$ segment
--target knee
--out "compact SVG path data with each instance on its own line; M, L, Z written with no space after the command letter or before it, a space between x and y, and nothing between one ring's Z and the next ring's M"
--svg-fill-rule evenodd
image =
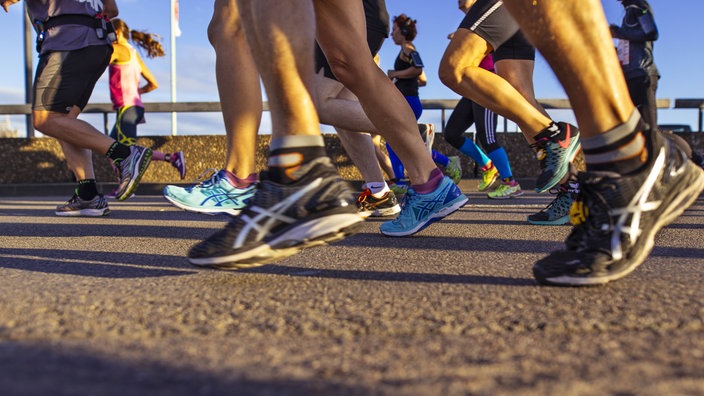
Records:
M232 44L235 40L244 38L244 33L240 17L235 5L231 5L218 7L214 13L207 29L207 35L210 43L216 50L220 46L227 46Z
M446 128L443 132L443 137L446 141L449 144L453 147L457 149L461 148L464 142L465 138L463 135L463 132L450 129Z
M451 89L459 85L462 79L462 74L458 65L450 61L445 58L443 58L439 66L438 72L438 76L441 82L445 85Z

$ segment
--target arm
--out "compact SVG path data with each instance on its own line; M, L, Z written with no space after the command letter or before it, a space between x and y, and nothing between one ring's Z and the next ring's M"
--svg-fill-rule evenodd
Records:
M148 93L158 88L158 84L156 79L154 76L146 66L143 61L139 55L137 55L137 60L139 64L142 77L146 80L147 84L139 88L140 94Z
M1 0L0 3L7 14L9 7L9 6L18 2L20 1L18 0Z
M638 25L632 28L622 27L615 25L610 25L610 29L613 37L637 42L654 41L658 39L659 35L652 13L648 7L641 8L634 6L627 12L633 14L633 19L638 21Z

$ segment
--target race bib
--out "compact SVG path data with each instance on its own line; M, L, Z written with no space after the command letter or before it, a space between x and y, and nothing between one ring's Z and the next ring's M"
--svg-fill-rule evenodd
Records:
M622 39L618 39L617 47L616 47L618 59L621 65L628 65L630 57L629 56L629 41Z

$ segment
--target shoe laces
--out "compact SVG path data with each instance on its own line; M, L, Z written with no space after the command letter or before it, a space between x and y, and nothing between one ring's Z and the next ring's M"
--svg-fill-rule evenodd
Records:
M370 189L364 189L361 194L357 197L357 203L360 204L366 202L367 198L372 194Z
M609 212L610 207L602 192L618 189L618 185L614 179L589 177L584 175L580 175L580 189L570 210L570 221L575 226L566 241L567 246L581 250L600 250L610 255L611 251L610 237L614 227L613 219Z
M220 179L219 173L219 169L213 168L208 168L200 174L197 178L192 184L192 186L200 186L198 185L207 186L217 184Z

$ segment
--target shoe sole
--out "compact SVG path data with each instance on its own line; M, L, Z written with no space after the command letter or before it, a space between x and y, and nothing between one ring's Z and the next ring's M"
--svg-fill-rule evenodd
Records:
M131 197L133 193L138 187L142 177L151 162L152 150L148 148L143 151L139 160L139 170L129 183L122 195L115 198L119 201L123 201Z
M386 217L395 215L400 213L401 209L400 205L398 204L393 207L389 208L379 209L372 211L361 211L357 213L364 218L371 217Z
M569 151L567 155L568 160L560 167L553 177L545 186L541 187L536 186L534 190L538 193L542 193L549 190L559 183L565 176L569 171L569 164L573 162L575 158L581 149L581 145L578 138L572 140L575 142L574 146L570 145Z
M497 181L499 181L499 177L498 174L496 174L493 180L483 188L480 185L477 187L479 192L481 192L485 191L489 189L496 184Z
M55 216L66 217L101 217L106 216L111 213L108 207L104 209L85 209L78 211L59 212L55 212Z
M439 211L433 214L424 222L411 229L406 231L392 232L380 230L380 232L384 235L392 237L398 237L409 236L421 231L434 222L439 220L453 213L462 207L468 202L468 198L464 194L455 199L450 205L443 208Z
M235 269L250 268L267 264L283 259L297 253L303 249L326 244L343 239L358 232L364 219L357 214L337 214L314 219L300 224L286 232L277 236L268 242L246 251L224 256L200 258L188 258L190 263L197 266L224 269Z
M223 214L234 216L239 215L242 211L238 209L220 209L216 210L214 209L196 208L182 203L166 195L163 195L165 199L173 205L179 208L189 212L204 214L213 216Z
M698 167L691 161L687 161L686 166L692 168L690 180L684 180L680 182L687 187L683 191L675 192L668 205L653 217L657 219L654 226L641 230L644 232L639 239L644 241L641 246L634 246L633 250L635 255L630 261L629 265L617 273L596 277L588 278L565 276L538 279L541 283L558 286L581 286L602 285L612 281L620 279L628 275L646 260L653 248L657 232L675 220L688 208L693 204L704 190L704 170Z
M503 196L497 196L493 197L488 195L486 196L490 199L510 199L514 197L522 196L524 193L521 189L520 191L513 193L509 195Z
M532 220L529 218L527 218L527 222L534 225L564 225L569 223L570 219L569 215L567 215L554 220L542 220L544 221L536 220Z

